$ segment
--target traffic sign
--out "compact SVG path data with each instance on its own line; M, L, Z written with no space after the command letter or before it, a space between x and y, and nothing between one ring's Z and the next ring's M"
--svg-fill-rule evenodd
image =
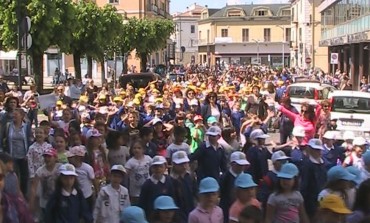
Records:
M306 64L310 64L312 61L313 60L309 57L308 56L305 60Z
M339 60L339 58L338 53L331 53L330 62L332 64L338 64Z

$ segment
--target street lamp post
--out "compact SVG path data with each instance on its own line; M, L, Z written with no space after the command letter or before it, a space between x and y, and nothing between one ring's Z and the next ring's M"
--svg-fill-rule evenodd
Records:
M285 37L286 39L285 34L285 28L279 25L276 26L280 28L281 28L283 33L282 48L282 65L284 69L285 66Z
M251 40L254 41L256 44L257 42L257 61L260 66L259 50L259 42L261 41L253 39Z

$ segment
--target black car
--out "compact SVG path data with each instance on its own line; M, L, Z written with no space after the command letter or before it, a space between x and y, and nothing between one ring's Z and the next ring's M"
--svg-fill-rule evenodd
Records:
M132 85L135 89L143 88L147 87L150 82L157 80L159 84L160 89L162 86L163 85L161 76L155 73L147 72L143 73L141 73L125 74L121 75L119 79L120 84L125 90L127 85L128 84Z

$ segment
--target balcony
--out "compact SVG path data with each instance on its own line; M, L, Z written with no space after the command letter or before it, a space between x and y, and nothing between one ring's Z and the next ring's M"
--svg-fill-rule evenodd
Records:
M364 16L359 18L340 25L335 25L334 28L330 29L326 29L326 30L322 32L322 40L330 39L338 37L347 35L352 34L368 31L370 31L370 15L366 16Z

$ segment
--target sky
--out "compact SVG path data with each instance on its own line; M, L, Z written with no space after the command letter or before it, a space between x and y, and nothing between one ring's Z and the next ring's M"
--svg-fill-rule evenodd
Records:
M208 5L209 8L220 8L225 7L226 3L231 4L251 4L252 1L254 5L255 4L263 4L280 3L284 3L289 2L286 0L171 0L170 3L170 13L181 12L185 11L187 7L195 3L199 5L204 5L202 6Z

